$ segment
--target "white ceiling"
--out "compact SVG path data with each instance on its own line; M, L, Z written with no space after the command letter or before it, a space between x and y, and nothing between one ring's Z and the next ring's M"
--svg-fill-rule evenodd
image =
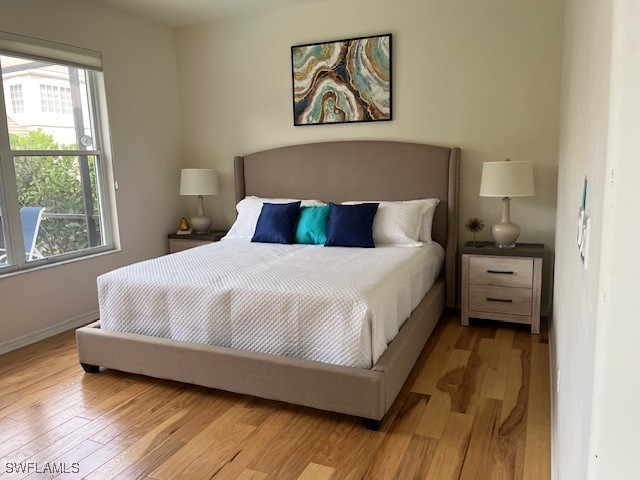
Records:
M255 12L271 10L306 3L314 3L326 0L98 0L104 3L135 14L155 21L170 27L179 27L202 23L221 18Z

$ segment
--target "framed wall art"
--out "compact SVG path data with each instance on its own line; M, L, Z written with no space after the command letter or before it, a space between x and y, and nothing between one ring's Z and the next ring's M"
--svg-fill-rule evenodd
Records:
M391 56L392 34L385 34L376 36L364 37L295 46L291 47L294 126L392 120L392 81Z

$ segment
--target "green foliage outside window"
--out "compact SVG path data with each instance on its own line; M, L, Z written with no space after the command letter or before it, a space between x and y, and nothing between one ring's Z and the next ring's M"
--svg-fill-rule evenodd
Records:
M78 156L35 156L16 157L14 161L19 202L21 206L37 206L46 207L45 214L75 214L84 215L85 211ZM42 219L36 244L37 249L42 255L47 256L88 248L87 226L83 218L46 218ZM39 129L26 135L10 134L10 143L13 150L77 150L76 145L59 145L53 137ZM97 190L95 186L95 158L90 156L88 158L94 215L98 214ZM100 229L99 218L96 223Z

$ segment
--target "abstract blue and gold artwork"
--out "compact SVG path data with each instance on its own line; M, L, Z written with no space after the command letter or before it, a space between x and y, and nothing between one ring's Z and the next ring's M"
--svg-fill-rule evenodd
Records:
M295 46L291 47L292 65L294 126L339 123L377 121L388 121L392 119L391 74L391 34Z

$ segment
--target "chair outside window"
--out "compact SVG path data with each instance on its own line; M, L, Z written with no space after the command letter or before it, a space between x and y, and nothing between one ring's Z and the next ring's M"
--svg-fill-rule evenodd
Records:
M42 257L36 247L36 242L43 213L45 209L44 207L23 207L20 211L26 261L31 261ZM2 247L0 250L0 268L6 266L6 249Z

